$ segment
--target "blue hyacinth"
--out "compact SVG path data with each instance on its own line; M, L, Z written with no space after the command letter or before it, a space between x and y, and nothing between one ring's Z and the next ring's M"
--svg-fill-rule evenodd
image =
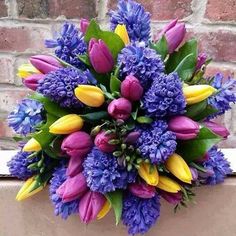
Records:
M77 27L73 24L69 23L65 23L62 27L60 35L58 35L57 39L53 39L45 40L45 46L48 48L56 48L55 52L56 56L63 60L64 61L78 68L84 69L84 64L78 59L77 55L81 55L85 53L87 49L87 47L85 41L84 41L82 33L78 31Z
M149 40L150 36L151 29L150 26L150 13L146 12L143 6L140 4L134 1L130 0L126 1L127 0L120 0L118 3L118 8L116 11L112 11L108 14L110 15L111 29L114 30L118 24L122 24L126 25L126 26L130 40L134 42L141 41L147 42Z
M8 118L8 123L10 127L12 127L14 131L18 134L24 135L35 132L37 126L39 126L44 120L43 112L44 108L42 104L42 103L39 102L34 100L28 99L23 99L9 115Z
M148 199L140 198L135 196L130 193L124 198L123 204L122 217L123 222L128 228L128 233L132 235L139 234L144 234L155 224L158 219L160 215L160 199L158 195L152 198Z
M170 155L171 155L175 152L177 144L176 139L176 137L174 133L168 130L168 126L166 122L161 120L153 122L151 125L142 126L139 130L141 134L140 135L139 139L137 141L137 146L140 151L143 158L146 159L146 158L150 159L151 163L156 164L164 163Z

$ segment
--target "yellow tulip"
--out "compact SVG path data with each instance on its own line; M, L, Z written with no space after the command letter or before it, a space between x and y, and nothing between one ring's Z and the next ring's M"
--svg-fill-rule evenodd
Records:
M188 105L194 104L200 102L204 100L210 96L215 92L217 91L215 88L209 85L190 85L192 86L183 87L183 93L185 97L186 101Z
M75 96L83 103L88 106L93 107L99 107L104 103L105 99L103 91L99 88L95 86L87 85L79 85L75 90Z
M176 177L182 181L190 184L192 179L192 175L190 170L187 164L181 156L177 154L174 154L168 158L165 164L166 168Z
M79 115L75 114L68 114L70 115L66 115L60 118L52 124L49 128L49 132L55 134L68 134L72 133L76 131L79 131L83 126L83 120Z
M111 205L107 199L103 207L100 211L97 216L98 221L99 220L106 216L110 210L111 209Z
M119 36L125 44L126 45L128 45L130 42L129 36L126 28L126 25L122 24L123 25L118 24L116 27L114 32L118 35L119 35Z
M156 186L157 185L159 180L159 176L156 166L152 165L148 163L144 163L144 162L140 165L140 169L139 167L138 172L141 178L143 178L146 182L148 184L152 186Z
M29 76L33 74L38 74L40 73L33 65L29 64L21 64L23 65L19 66L17 76L24 79Z
M164 176L159 176L159 182L157 186L157 188L161 189L167 192L174 193L176 193L181 190L181 186L175 181L168 177Z
M40 151L42 149L40 144L36 139L32 138L25 144L24 148L23 146L23 151L26 152Z
M43 184L39 182L35 179L35 176L34 176L30 178L29 178L23 185L19 191L16 197L16 200L19 201L25 200L27 198L32 196L40 191L45 187L46 183Z

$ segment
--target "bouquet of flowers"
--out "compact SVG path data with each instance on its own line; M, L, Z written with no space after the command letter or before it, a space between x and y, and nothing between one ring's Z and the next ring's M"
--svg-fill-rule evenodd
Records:
M193 188L202 185L214 185L222 182L227 174L231 173L230 165L216 144L229 135L228 129L210 120L225 113L236 100L236 95L233 90L236 83L232 78L224 79L220 73L210 78L203 75L210 60L205 53L199 53L196 39L184 40L186 31L185 24L174 20L167 25L151 40L150 14L139 4L131 0L119 0L118 9L110 12L111 31L103 31L94 19L90 21L82 18L79 29L73 24L66 22L55 39L45 40L46 48L55 48L55 55L35 55L30 58L30 63L19 67L18 76L22 78L23 84L34 92L20 102L8 118L9 125L18 134L15 138L19 143L20 150L8 164L11 175L26 181L15 198L19 201L24 200L40 191L49 183L50 198L55 208L55 213L65 219L70 215L77 214L84 224L103 217L113 208L116 225L121 221L128 227L129 234L145 233L153 226L160 216L160 199L162 198L174 205L175 210L187 205L194 197Z

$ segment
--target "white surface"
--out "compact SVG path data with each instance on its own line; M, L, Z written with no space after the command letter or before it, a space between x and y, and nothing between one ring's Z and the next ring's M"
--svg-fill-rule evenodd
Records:
M17 151L15 150L11 151L7 150L0 150L0 175L9 175L8 166L7 168L7 163L14 155ZM226 158L230 161L232 170L233 170L233 173L236 173L236 149L221 149L221 150L225 155Z

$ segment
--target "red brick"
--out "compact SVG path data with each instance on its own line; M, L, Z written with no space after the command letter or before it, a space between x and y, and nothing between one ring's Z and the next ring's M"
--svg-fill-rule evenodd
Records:
M234 0L208 0L207 5L205 16L207 18L211 20L212 21L236 21L236 1Z
M13 84L14 82L14 76L13 67L14 61L13 57L9 57L11 56L7 57L0 57L0 83L8 83Z
M13 132L11 128L9 127L8 126L6 119L4 118L2 119L1 117L0 122L0 138L12 137L13 136Z
M152 16L152 20L170 20L176 18L182 19L192 14L191 4L192 0L157 0L153 1L149 0L137 0L137 2L141 3L145 8L146 10L150 12ZM115 9L118 1L116 0L109 0L108 8Z
M223 67L219 67L208 65L206 69L206 76L210 76L209 77L213 76L220 71L224 76L224 77L228 77L229 76L234 77L236 74L236 69L232 69Z
M48 0L49 8L49 17L55 18L62 15L69 19L74 18L85 18L89 19L95 17L96 17L96 0L65 0L50 0L49 2Z
M0 17L4 17L8 16L7 6L6 5L5 0L0 0Z

